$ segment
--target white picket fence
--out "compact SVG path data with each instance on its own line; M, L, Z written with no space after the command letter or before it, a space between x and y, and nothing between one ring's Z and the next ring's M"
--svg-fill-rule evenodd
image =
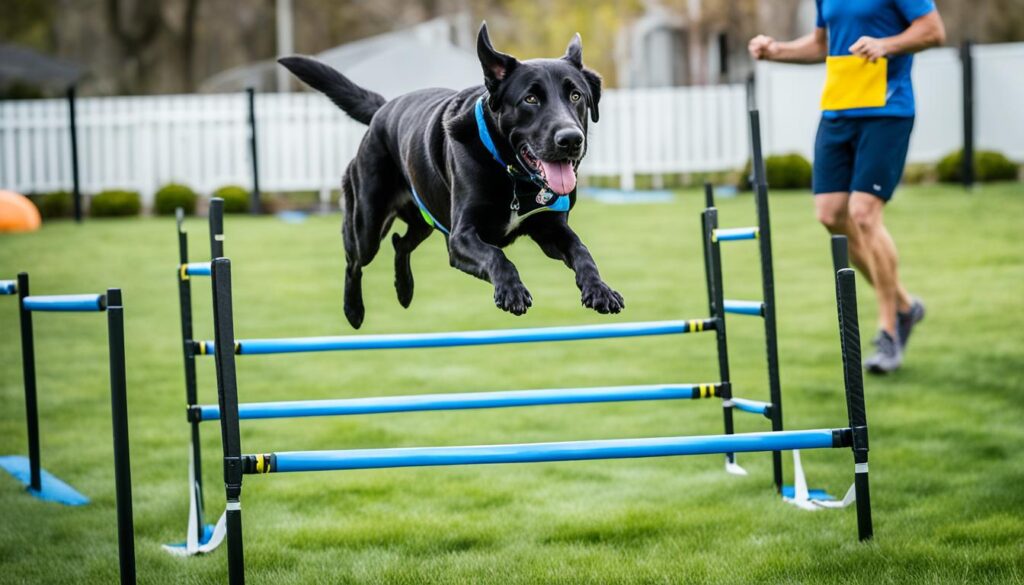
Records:
M76 101L81 186L87 194L110 188L138 189L148 201L154 191L167 182L182 182L205 194L229 183L251 188L248 112L245 94L91 98ZM657 174L729 169L741 166L747 155L743 86L721 86L607 92L600 105L602 121L592 128L590 150L582 170L588 175L618 175L629 185L635 174ZM366 127L349 119L323 96L311 93L257 95L255 104L260 184L265 191L320 191L337 189L343 169L355 153ZM0 187L26 193L68 189L72 185L67 104L63 99L0 102Z
M229 183L251 188L246 94L89 98L77 100L81 185L86 194L110 188L137 189L148 203L156 189L169 182L182 182L205 194ZM580 170L586 176L619 176L624 187L631 188L636 175L705 172L740 168L748 157L745 88L741 85L606 91L600 105L601 121L592 127L589 153ZM354 155L365 128L349 119L319 93L256 95L256 111L261 189L268 191L329 191L337 188L344 167ZM72 187L67 104L65 100L0 101L0 188L26 193L68 189ZM1024 159L1024 75L1024 43L976 47L976 106L978 147L999 149L1018 160ZM758 101L761 109L766 153L799 152L811 156L823 68L771 64L758 69ZM911 161L933 161L961 145L960 66L953 49L943 49L920 55L914 70L919 111L910 156Z

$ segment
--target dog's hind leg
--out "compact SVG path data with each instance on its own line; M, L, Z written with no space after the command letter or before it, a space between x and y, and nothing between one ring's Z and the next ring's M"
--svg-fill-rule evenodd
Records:
M359 172L350 168L344 177L342 188L344 201L342 233L346 256L344 310L347 320L357 330L361 325L365 315L361 283L363 268L372 262L379 250L381 241L389 229L395 215L389 203L395 198L396 186L384 183L378 178L360 176Z
M395 286L399 302L403 307L408 308L412 301L414 290L414 280L410 263L411 253L432 234L433 228L424 221L415 205L410 205L399 209L399 216L407 223L408 227L404 235L393 234L392 241L395 251Z

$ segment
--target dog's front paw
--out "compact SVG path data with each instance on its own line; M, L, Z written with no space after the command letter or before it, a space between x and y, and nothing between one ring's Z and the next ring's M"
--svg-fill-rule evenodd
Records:
M601 314L618 313L625 308L625 303L621 294L611 288L603 282L599 281L591 285L587 286L582 289L582 304L586 307L593 309Z
M517 315L523 315L532 304L532 298L529 292L523 283L518 281L510 284L500 285L495 287L494 299L496 306L507 312Z

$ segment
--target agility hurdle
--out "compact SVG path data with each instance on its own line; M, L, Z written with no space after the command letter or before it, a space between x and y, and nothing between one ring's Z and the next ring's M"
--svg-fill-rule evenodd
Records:
M33 312L107 312L108 345L119 557L120 578L122 585L130 585L136 582L134 538L127 409L124 337L124 311L120 289L108 289L105 294L41 295L30 295L29 275L23 272L17 275L17 281L0 281L0 295L18 295L29 456L0 456L0 466L25 485L29 494L44 501L52 501L71 506L80 506L89 503L88 498L41 467L33 321Z
M237 340L234 352L239 355L452 347L685 334L716 331L719 381L710 383L511 391L503 393L472 393L323 401L274 402L242 405L241 417L254 419L289 418L296 416L340 416L457 409L581 404L604 402L718 398L722 400L724 434L734 434L733 410L773 418L773 403L734 397L730 380L725 323L726 301L714 302L713 275L722 272L718 241L709 241L713 229L717 229L717 216L709 212L701 216L711 227L702 230L705 235L704 253L711 317L696 319L489 331ZM186 556L208 552L217 547L225 534L224 516L215 524L206 524L201 470L200 423L218 419L220 406L198 404L195 359L215 354L215 342L194 339L191 284L194 278L211 276L211 262L190 262L183 212L179 212L176 220L179 256L175 274L178 285L185 378L187 418L190 426L189 518L185 541L164 546L169 553ZM223 200L212 198L209 213L209 239L212 258L224 255ZM727 452L725 459L726 470L737 475L746 473L736 462L735 453Z
M870 539L873 533L868 492L868 432L860 366L859 331L857 323L855 282L852 270L842 269L836 273L836 290L849 425L845 427L807 430L686 437L665 437L524 444L281 452L245 454L240 448L241 406L239 402L234 358L246 342L235 340L234 333L230 259L220 258L212 262L215 338L213 347L217 373L219 413L224 457L223 464L227 504L226 517L229 581L234 585L244 584L244 556L242 539L241 493L244 475L387 468L592 460L835 448L850 447L854 455L859 539ZM722 292L719 280L716 297Z
M776 432L784 430L777 338L771 229L768 199L768 187L762 150L759 111L751 108L748 113L752 158L752 181L757 221L757 226L750 227L728 228L709 227L705 217L715 208L714 191L710 183L705 183L705 210L702 214L702 231L704 236L705 262L710 262L708 248L721 242L757 241L759 252L759 264L762 286L762 301L720 299L725 313L761 317L764 324L767 372L771 410L765 414L771 421L772 431ZM783 484L782 455L780 451L772 451L773 478L776 491L785 495L788 491ZM715 285L710 268L706 265L707 290L712 291ZM732 473L746 475L745 470L735 464L726 468ZM709 294L709 304L712 314L715 310L714 295Z
M189 263L188 237L184 227L184 211L179 207L176 211L176 220L179 261L176 276L179 298L179 309L187 409L192 409L198 401L194 335L193 330L191 280L192 276L210 276L210 263ZM202 465L199 421L190 419L189 484L189 526L185 542L167 545L165 549L175 554L193 554L201 551L202 547L209 545L214 533L214 526L205 523L204 501L202 483ZM223 253L223 199L213 198L210 204L210 240L211 256Z

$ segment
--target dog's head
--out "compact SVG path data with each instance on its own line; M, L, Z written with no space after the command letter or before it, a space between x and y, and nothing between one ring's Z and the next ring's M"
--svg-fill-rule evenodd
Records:
M484 74L485 85L489 94L487 105L492 113L500 131L523 162L542 174L549 187L560 195L570 193L576 186L576 167L586 152L587 114L596 123L599 117L598 104L601 92L601 77L583 66L581 41L578 34L571 40L564 56L556 59L538 59L522 61L493 49L485 22L480 28L477 47Z

